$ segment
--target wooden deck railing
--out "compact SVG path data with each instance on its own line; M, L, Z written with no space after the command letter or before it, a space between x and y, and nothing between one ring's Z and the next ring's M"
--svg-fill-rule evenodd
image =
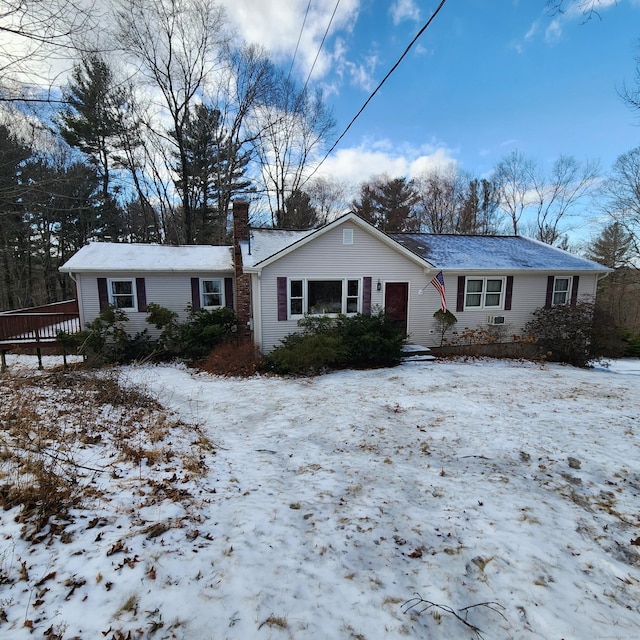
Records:
M71 334L80 332L80 325L77 301L73 300L43 306L0 313L0 350L2 357L2 370L6 369L5 352L17 349L35 349L41 363L41 349L45 347L54 348L59 346L57 341L58 333L63 331Z

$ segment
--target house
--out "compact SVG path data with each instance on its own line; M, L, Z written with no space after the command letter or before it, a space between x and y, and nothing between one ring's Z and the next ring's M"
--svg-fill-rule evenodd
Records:
M370 313L381 308L401 322L410 341L429 347L440 345L440 335L433 315L442 305L440 293L432 284L432 278L442 271L448 308L456 315L459 328L482 329L492 328L500 340L508 341L531 319L533 310L546 305L575 304L578 299L595 299L598 281L611 270L601 265L531 239L515 236L470 236L409 233L383 233L353 214L347 214L319 229L304 231L249 228L247 203L235 202L234 207L234 243L233 247L134 245L95 243L82 248L61 269L76 281L82 326L99 314L101 306L111 304L125 310L130 320L128 328L132 333L145 329L146 303L153 302L183 314L188 305L211 309L226 306L234 308L240 321L239 337L252 340L264 353L271 351L286 335L297 330L298 322L306 314Z

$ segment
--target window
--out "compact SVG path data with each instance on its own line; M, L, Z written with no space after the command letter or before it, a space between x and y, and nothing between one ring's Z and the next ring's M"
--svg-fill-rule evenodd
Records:
M304 313L303 280L292 280L290 283L290 315L303 315Z
M359 279L338 279L334 280L289 280L289 316L298 316L306 314L318 315L354 314L359 312L361 307L361 285Z
M201 303L203 308L221 307L224 306L223 291L223 284L221 279L201 279Z
M118 309L129 310L134 310L137 308L136 299L136 294L135 281L132 279L111 279L108 284L109 302L112 306Z
M552 301L552 305L561 305L566 304L570 301L571 283L571 279L568 277L556 277L554 281Z
M503 305L504 289L504 278L466 278L465 303L465 308L475 309L502 309Z

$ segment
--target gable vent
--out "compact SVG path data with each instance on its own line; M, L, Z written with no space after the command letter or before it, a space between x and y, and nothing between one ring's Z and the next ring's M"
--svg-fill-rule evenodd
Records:
M354 236L353 229L343 229L343 245L353 245L354 241Z

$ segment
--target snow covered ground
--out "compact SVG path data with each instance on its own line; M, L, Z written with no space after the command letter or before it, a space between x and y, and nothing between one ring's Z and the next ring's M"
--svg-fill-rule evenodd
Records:
M213 446L201 453L192 430L173 427L163 446L172 446L176 456L134 465L109 454L107 440L75 452L78 462L103 472L84 474L97 495L75 511L64 536L51 536L38 543L23 541L16 508L0 513L0 638L128 639L135 638L234 639L320 638L554 639L631 640L640 637L640 378L640 360L611 362L609 367L583 370L563 366L484 360L408 363L393 369L339 372L313 378L224 379L178 366L142 366L121 368L120 380L150 390L168 410L206 436ZM179 464L191 447L201 459L204 475L190 474ZM9 357L10 375L27 375L32 359ZM103 412L104 426L119 414ZM48 391L48 402L64 402Z

